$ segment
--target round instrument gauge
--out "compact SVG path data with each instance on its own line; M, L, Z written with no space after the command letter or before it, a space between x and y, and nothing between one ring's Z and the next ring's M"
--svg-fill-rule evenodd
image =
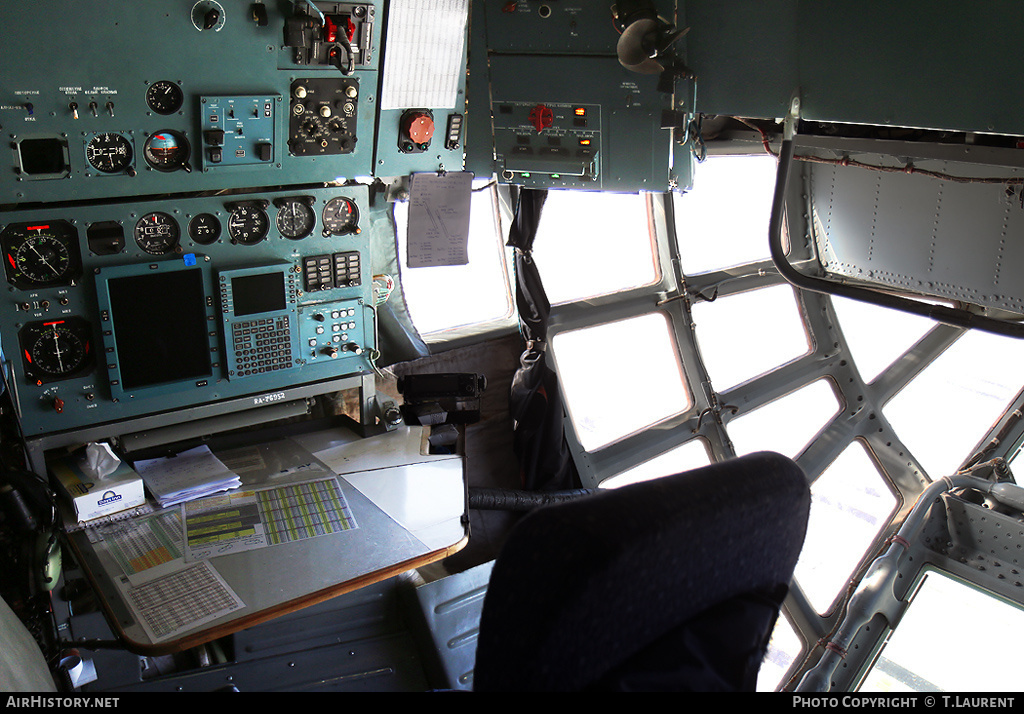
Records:
M261 206L253 204L242 204L234 207L231 212L228 223L228 233L233 242L248 245L252 245L260 242L267 236L270 226L269 216Z
M207 245L215 242L220 237L221 231L221 226L220 222L213 214L207 213L201 213L193 217L190 221L188 227L188 233L191 240L198 244Z
M186 138L180 133L170 130L162 130L151 135L145 143L143 153L148 164L154 169L165 172L169 172L181 169L189 170L188 161L190 157L190 146Z
M177 221L167 213L153 212L140 219L135 226L134 235L137 244L145 252L154 255L162 255L171 252L179 243L180 231Z
M0 235L3 245L5 266L8 281L17 287L25 289L69 284L80 275L80 263L77 231L64 220L40 224L23 223L8 225Z
M174 114L182 107L184 98L182 90L177 83L167 80L162 80L152 84L146 91L146 102L150 109L159 114L164 115Z
M88 142L86 146L86 157L90 165L95 169L101 172L110 174L123 172L131 166L134 154L131 143L123 134L110 132L96 134Z
M357 205L353 200L346 197L337 197L330 200L323 209L323 236L338 235L344 235L361 232L358 226L359 215Z
M288 198L277 202L279 208L276 219L277 227L279 231L284 237L295 240L304 238L311 234L315 226L316 216L308 202L298 198Z
M26 376L33 381L41 383L70 377L82 372L92 364L92 355L89 325L80 318L70 318L52 321L31 323L25 326L19 334Z

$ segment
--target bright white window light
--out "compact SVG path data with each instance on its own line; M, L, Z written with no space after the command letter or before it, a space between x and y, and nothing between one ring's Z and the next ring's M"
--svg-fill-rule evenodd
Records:
M768 228L776 178L777 163L774 157L763 154L748 156L711 156L695 167L693 188L685 194L674 194L676 233L683 270L687 274L697 274L770 258Z
M584 449L592 451L688 409L691 404L680 362L667 319L658 312L609 323L558 333L552 338L552 349L571 421L577 438Z
M1010 655L1012 644L1024 639L1024 611L985 592L938 571L929 570L906 612L861 687L859 691L880 692L995 692L1022 691L1018 659Z
M851 299L832 296L832 301L841 328L862 378L866 382L870 383L918 340L936 325L935 321L924 317Z
M739 456L759 451L774 451L795 459L814 437L839 411L840 403L829 383L823 379L811 384L731 421L728 425L728 433Z
M560 190L549 192L544 204L533 248L533 253L549 302L554 305L612 293L652 284L659 279L656 255L645 195Z
M695 438L663 454L604 480L600 483L601 488L615 488L639 482L681 473L709 465L711 461L703 439Z
M766 654L758 673L756 691L763 692L776 690L782 683L782 679L802 652L803 645L795 630L784 614L780 611L773 631Z
M693 316L696 327L697 342L715 390L721 392L808 353L810 345L792 288L786 284L718 298L711 302L700 302L693 306Z
M968 331L883 407L883 412L906 445L933 480L956 472L1020 389L1022 383L1020 366L1024 361L1024 341L977 331Z
M395 211L402 286L410 316L419 333L427 335L453 328L509 318L513 314L514 304L508 274L494 187L482 188L480 181L472 196L468 250L469 260L467 265L407 268L407 240L408 202L395 202Z
M811 486L812 501L805 543L795 570L795 577L814 608L820 613L827 613L855 570L877 534L887 523L890 515L897 505L897 500L860 442L853 442Z

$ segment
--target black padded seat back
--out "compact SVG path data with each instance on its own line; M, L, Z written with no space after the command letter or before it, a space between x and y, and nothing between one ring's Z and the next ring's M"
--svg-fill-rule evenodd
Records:
M531 512L514 528L495 563L482 610L474 676L475 691L580 691L589 689L750 690L803 543L810 504L809 485L796 463L778 454L763 452L684 473L620 488Z

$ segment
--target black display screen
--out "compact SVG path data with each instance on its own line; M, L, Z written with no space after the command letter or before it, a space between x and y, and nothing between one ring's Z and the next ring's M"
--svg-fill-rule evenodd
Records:
M107 284L110 307L110 318L114 331L122 389L126 390L189 379L207 377L212 374L206 303L202 272L197 268L113 278Z
M235 316L243 316L281 310L285 309L286 303L284 284L284 274L278 271L245 276L233 277L231 281L233 312Z

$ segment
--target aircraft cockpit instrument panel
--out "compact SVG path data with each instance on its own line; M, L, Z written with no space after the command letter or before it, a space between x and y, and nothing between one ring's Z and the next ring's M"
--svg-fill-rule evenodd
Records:
M368 188L357 185L222 196L180 197L78 206L64 211L50 206L5 214L0 237L8 289L0 330L11 372L7 375L20 403L26 436L69 430L196 404L233 398L370 370L375 331L369 247L359 228L360 213L367 210Z
M183 5L155 2L100 7L90 3L66 3L44 0L29 5L6 2L9 26L0 54L5 73L0 92L0 121L11 149L0 159L0 203L93 199L271 185L373 176L376 104L381 26L378 2L254 4L251 9L208 0ZM66 27L89 27L88 61L71 61L65 53L39 51L37 29L57 22Z

